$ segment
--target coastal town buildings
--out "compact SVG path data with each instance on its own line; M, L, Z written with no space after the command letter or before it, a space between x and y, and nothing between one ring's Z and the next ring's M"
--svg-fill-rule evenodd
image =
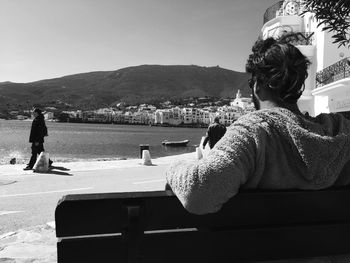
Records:
M302 15L303 9L303 0L285 0L277 2L267 9L264 15L264 22L261 31L263 38L280 36L285 33L292 32L297 34L292 43L295 44L304 55L308 57L312 64L309 69L309 74L305 84L305 89L298 103L301 111L306 112L313 116L323 113L336 112L350 112L350 51L346 46L338 47L338 44L333 44L332 32L322 31L325 25L317 26L318 22L313 14L308 12Z
M175 126L194 126L198 127L207 126L214 121L215 116L219 116L221 123L228 126L244 114L252 110L253 106L251 98L242 98L240 91L238 91L234 100L228 105L219 107L215 106L210 106L202 108L192 107L187 106L185 107L174 106L167 102L166 105L167 108L159 109L152 105L142 104L138 106L131 106L127 107L123 110L112 108L102 108L97 110L81 111L82 110L61 112L67 116L67 121L74 122L112 123L119 124L150 125ZM46 112L47 116L51 118L53 114L50 112Z
M125 107L126 106L107 107L94 110L61 110L51 107L43 107L44 120L64 122L103 123L142 125L180 126L195 127L205 127L214 121L215 116L219 116L221 123L228 126L244 114L254 109L251 98L244 98L239 90L233 100L224 99L216 103L210 102L210 98L193 98L187 101L186 106L178 106L174 105L169 101L160 104L161 109L152 105L144 104ZM25 110L23 111L11 111L13 119L24 120L29 118L33 119L32 110ZM224 106L217 106L225 104Z

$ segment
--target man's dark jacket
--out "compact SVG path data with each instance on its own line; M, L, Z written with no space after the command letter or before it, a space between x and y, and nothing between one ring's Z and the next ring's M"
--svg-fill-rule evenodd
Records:
M47 128L45 122L44 117L41 113L40 115L39 115L33 120L31 129L30 133L29 142L32 143L36 142L43 143L44 141L44 137L48 135L47 132Z
M226 131L226 127L223 125L218 123L214 123L208 127L207 134L202 146L205 146L209 140L209 145L211 149L212 149L217 142L223 137Z

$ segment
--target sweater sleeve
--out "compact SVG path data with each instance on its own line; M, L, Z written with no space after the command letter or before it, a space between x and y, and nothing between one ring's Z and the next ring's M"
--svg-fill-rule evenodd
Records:
M239 124L233 125L229 128L224 136L209 153L205 159L189 161L190 160L173 163L168 169L166 173L167 181L175 194L186 209L191 213L198 214L214 213L221 209L222 205L226 202L238 192L240 186L248 180L248 177L254 173L258 139L257 133L252 126Z

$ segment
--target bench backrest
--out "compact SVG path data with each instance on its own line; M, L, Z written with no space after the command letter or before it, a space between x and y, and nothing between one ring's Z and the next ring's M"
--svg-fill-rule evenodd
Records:
M187 212L171 191L92 194L68 195L63 197L56 207L56 234L59 239L57 246L58 250L58 262L190 262L236 262L295 258L350 253L350 188L315 191L248 191L240 193L223 206L218 213L198 216Z

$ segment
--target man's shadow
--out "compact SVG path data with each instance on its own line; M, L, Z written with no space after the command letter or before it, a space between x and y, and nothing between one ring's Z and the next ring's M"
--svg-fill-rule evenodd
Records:
M72 176L74 175L66 172L62 172L65 171L70 171L70 169L64 167L58 166L50 166L49 169L50 170L46 173L53 174L67 176ZM58 170L60 171L57 171Z

